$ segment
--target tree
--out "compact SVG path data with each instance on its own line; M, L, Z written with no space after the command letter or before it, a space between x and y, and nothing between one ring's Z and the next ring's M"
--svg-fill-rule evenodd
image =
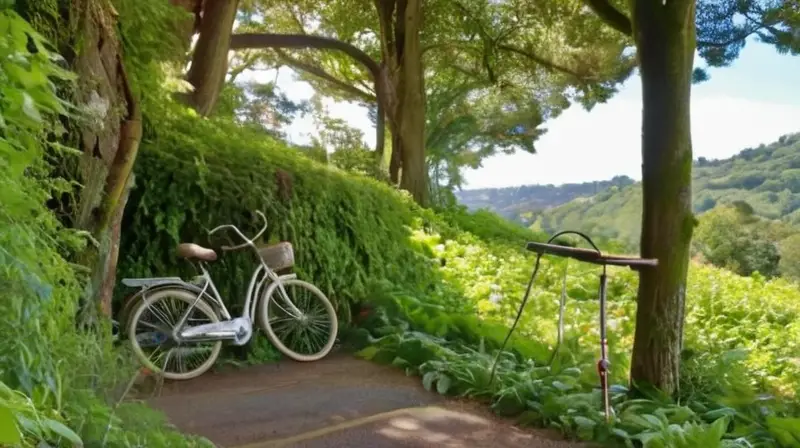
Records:
M664 1L632 0L626 13L608 0L585 0L591 9L613 29L632 38L637 52L643 92L642 139L642 170L643 204L641 244L642 257L659 259L659 267L642 272L639 284L635 339L631 364L632 383L648 383L670 393L677 392L682 341L689 248L695 221L691 209L691 186L692 152L690 125L690 94L692 81L708 78L702 72L694 71L694 53L698 43L701 56L711 65L724 66L737 57L748 36L755 34L768 41L771 37L787 48L792 46L789 37L798 38L791 30L787 3L722 1L670 0Z
M779 266L781 275L796 280L800 280L800 233L797 233L779 242L780 259Z
M415 190L414 197L423 197L427 176L451 189L461 184L459 169L479 166L480 161L497 151L534 150L533 142L543 133L540 124L556 116L576 100L588 107L613 95L616 85L630 74L635 61L624 53L625 39L607 29L590 14L576 16L571 13L583 7L579 0L561 0L552 4L532 5L517 0L501 4L480 0L424 0L419 14L403 14L416 5L408 2L378 1L371 10L358 2L338 0L292 4L251 1L254 19L243 25L243 30L278 33L318 34L356 45L386 68L393 95L386 101L392 141L390 177L404 189ZM281 53L271 59L297 69L319 92L369 105L376 100L363 70L348 60L329 53ZM564 30L580 28L593 27L585 33L571 33Z
M259 128L276 137L281 138L285 137L281 130L285 126L291 124L292 120L299 115L303 116L311 110L307 101L296 102L291 100L282 92L277 89L274 82L262 83L250 81L238 84L231 82L226 83L218 99L217 113L223 116L230 116L243 124Z
M692 245L697 252L701 253L706 260L716 266L728 269L740 275L748 276L758 272L768 278L777 276L779 272L778 266L782 257L771 237L770 223L752 214L752 208L747 209L743 200L736 204L717 207L701 216L700 222L696 229Z

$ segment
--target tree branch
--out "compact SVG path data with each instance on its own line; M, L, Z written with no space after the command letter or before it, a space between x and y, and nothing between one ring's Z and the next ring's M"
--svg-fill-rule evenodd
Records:
M354 46L338 40L320 36L295 34L244 33L231 35L230 50L237 50L251 48L294 48L303 49L310 48L338 50L353 58L369 70L375 80L380 78L380 68L378 63L363 51Z
M627 36L632 36L632 24L630 19L624 14L617 9L607 0L584 0L587 5L594 11L597 16L612 28Z
M366 53L354 46L341 41L325 37L299 34L273 34L247 33L231 35L229 50L238 50L250 48L292 48L305 49L309 48L337 50L343 52L363 65L371 74L375 84L376 99L378 100L379 110L378 126L383 126L383 112L391 116L390 123L394 122L392 114L395 95L388 77L388 72ZM382 152L383 144L383 129L376 132L376 152Z
M235 67L230 67L228 74L230 77L229 82L234 83L237 77L246 70L250 69L252 67L253 63L257 61L258 55L254 53L251 53L244 56L241 63Z
M376 97L353 86L333 76L320 67L309 64L295 58L279 48L272 49L277 53L281 60L293 68L307 73L317 77L350 94L366 102L373 102L377 101Z
M498 46L499 49L514 53L527 58L542 66L548 70L555 71L570 75L580 80L585 81L592 79L592 77L588 77L580 74L568 68L530 52L508 45L502 44Z

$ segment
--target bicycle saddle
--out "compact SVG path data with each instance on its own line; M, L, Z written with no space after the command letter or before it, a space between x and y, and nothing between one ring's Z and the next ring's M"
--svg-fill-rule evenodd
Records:
M177 252L180 257L190 260L194 259L209 262L216 261L218 257L216 251L193 243L183 243L178 245Z

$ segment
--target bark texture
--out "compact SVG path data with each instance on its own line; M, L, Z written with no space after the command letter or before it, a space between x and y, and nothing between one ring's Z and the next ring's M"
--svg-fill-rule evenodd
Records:
M424 81L420 40L421 14L421 0L407 0L403 18L404 26L403 54L401 72L404 82L401 99L402 107L399 126L402 144L401 160L402 164L402 174L400 184L400 188L410 192L416 202L424 207L428 201L427 174L425 155L425 112Z
M224 84L228 66L228 55L233 25L238 5L238 0L215 0L204 2L199 27L200 32L194 52L187 79L194 89L190 99L190 104L200 115L207 116L212 112L220 92Z
M680 354L682 347L686 286L690 242L695 222L691 206L691 186L692 150L690 126L690 96L695 40L695 2L691 0L656 2L639 0L633 3L633 32L639 56L643 91L642 168L643 200L641 251L643 258L658 258L658 268L642 271L639 288L635 338L632 358L631 381L653 385L668 393L675 393L678 388Z
M423 206L427 204L428 195L424 140L425 136L425 115L424 84L420 35L422 19L422 11L421 0L374 0L379 19L383 61L388 73L389 85L392 90L387 108L387 114L392 134L392 150L390 162L390 180L401 188L410 192L415 201Z

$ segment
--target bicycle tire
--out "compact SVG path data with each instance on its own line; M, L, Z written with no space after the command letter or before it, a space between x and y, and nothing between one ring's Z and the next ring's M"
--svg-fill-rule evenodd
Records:
M269 318L269 305L278 289L278 283L271 284L263 294L259 304L258 321L260 327L266 334L270 342L282 353L293 360L301 362L311 362L319 360L325 357L332 349L338 334L338 320L335 310L330 301L321 290L311 283L297 279L280 280L283 286L299 286L304 288L311 292L321 302L331 320L331 328L328 335L328 339L322 349L312 354L303 354L291 349L276 335Z

